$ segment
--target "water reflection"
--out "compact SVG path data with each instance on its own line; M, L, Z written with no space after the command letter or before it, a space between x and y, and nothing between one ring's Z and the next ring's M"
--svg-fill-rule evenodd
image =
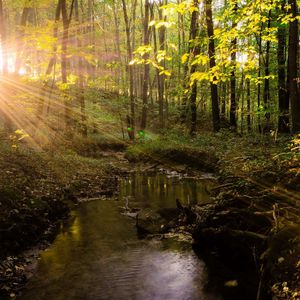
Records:
M213 185L212 181L203 179L198 181L191 179L186 179L175 177L169 177L159 173L150 176L141 174L135 174L121 182L120 199L122 199L130 194L132 202L137 202L141 205L147 207L175 207L175 199L178 198L185 204L192 203L190 204L202 203L206 203L210 201L210 191Z
M29 284L26 291L19 299L26 300L66 300L125 299L162 299L166 300L189 299L217 300L222 298L205 292L203 288L206 281L206 275L204 263L196 257L189 244L170 240L139 240L136 234L135 221L120 215L118 208L121 204L120 201L96 201L83 204L73 213L71 224L58 235L52 247L42 254L37 273ZM190 193L191 197L193 189L196 202L206 197L199 186L192 187L179 181L171 181L167 178L159 176L148 177L144 176L127 179L121 185L121 197L130 196L135 202L145 206L164 207L175 205L174 196L185 200L183 196Z

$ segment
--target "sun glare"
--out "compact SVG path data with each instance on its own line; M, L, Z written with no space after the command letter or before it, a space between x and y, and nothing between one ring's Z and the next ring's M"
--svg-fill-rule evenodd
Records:
M246 53L237 53L237 61L242 64L243 64L247 63L248 59L248 54Z
M15 73L15 68L16 54L14 53L8 53L7 56L7 63L8 73ZM3 72L3 53L1 47L0 48L0 72ZM19 75L25 75L26 73L26 69L22 67L19 71Z

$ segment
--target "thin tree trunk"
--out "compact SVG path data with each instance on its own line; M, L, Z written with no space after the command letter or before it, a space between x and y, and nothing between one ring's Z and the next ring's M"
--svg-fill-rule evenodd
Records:
M96 42L95 25L94 6L94 0L88 0L88 22L87 33L89 46L92 46L90 51L93 56L96 57L96 51L95 46ZM96 67L93 63L89 62L86 61L86 66L88 75L92 78L94 79L96 75ZM106 44L105 35L104 33L104 45Z
M297 85L297 80L299 80L297 75L299 63L299 58L298 49L299 45L298 24L298 19L296 19L297 15L297 0L289 0L288 2L290 6L290 12L294 19L289 25L289 35L288 58L288 63L289 85L289 92L291 103L292 128L292 132L296 133L300 131L300 103L299 99L300 97L299 93L299 89Z
M182 96L180 111L181 109L180 118L181 124L182 124L186 121L187 113L188 95L188 93L184 93L183 98ZM183 84L183 89L184 91L188 89L188 85L189 69L189 63L187 60L184 65L184 69L183 76L184 79Z
M270 112L267 111L269 105L270 95L270 83L269 78L270 72L269 68L270 56L270 48L271 44L269 40L268 40L266 45L265 68L264 66L265 71L264 86L264 92L263 97L264 107L265 113L266 123L263 129L264 133L268 133L270 129L270 116L271 118ZM268 17L268 23L267 28L269 31L271 24L271 10L269 10Z
M237 38L235 37L231 42L231 64L232 70L230 76L230 125L235 131L237 126L236 115L236 66L236 62L237 42ZM235 2L235 3L232 10L233 10L234 18L237 12L237 2ZM235 20L234 22L233 20L232 28L235 29L237 25Z
M53 53L51 58L48 64L45 75L46 75L46 79L42 86L40 100L38 105L37 114L37 118L41 118L43 114L44 106L45 101L48 88L49 88L49 84L50 80L48 78L52 72L57 59L57 45L55 41L53 48ZM61 1L63 0L59 0L56 9L55 17L55 21L53 31L53 38L56 40L58 37L58 23L60 18L61 8ZM56 74L52 75L55 76L55 75Z
M81 134L85 137L87 136L86 112L85 105L84 88L83 67L83 59L80 55L77 58L77 65L78 87L78 94L77 96L80 107L81 126L80 127ZM75 12L75 18L78 28L76 34L77 32L77 46L80 50L82 46L81 37L81 29L79 17L78 0L75 0L74 6Z
M244 102L245 99L244 88L245 90L244 85L244 74L242 71L241 85L239 94L241 95L241 134L243 134L244 130L244 105L245 107Z
M221 85L221 91L222 95L221 97L222 101L221 106L221 114L223 118L225 118L226 112L226 98L227 94L226 87L226 82L223 82Z
M68 60L67 56L69 37L69 27L71 19L71 15L70 13L70 18L68 17L67 10L67 5L66 0L61 0L61 8L63 27L63 33L61 45L61 71L62 81L63 85L68 83L67 77L68 73ZM67 95L65 95L65 99L64 103L65 109L65 119L66 127L67 131L69 131L71 124L71 115L70 102L67 98ZM71 13L72 11L74 0L73 0L71 9Z
M182 29L181 20L181 13L178 12L177 17L177 21L178 25L177 32L178 48L178 51L181 56L182 54L182 49L181 32L181 27ZM178 69L177 73L178 81L180 80L181 76L181 63L178 63ZM181 1L182 0L177 0L177 5L179 5Z
M147 121L148 99L148 90L149 84L150 68L149 64L147 61L149 58L149 54L148 52L144 54L143 59L145 60L144 65L144 74L142 92L142 98L143 104L142 108L141 125L141 130L144 130L146 127ZM149 39L150 33L149 26L150 8L150 4L149 0L145 0L145 4L144 5L145 9L144 24L144 45L147 46L149 45Z
M1 41L2 59L2 73L5 75L9 74L8 73L7 50L8 52L7 45L6 24L6 23L4 19L3 0L0 0L0 29Z
M259 51L258 55L259 55L258 59L259 63L258 70L258 79L259 81L257 85L257 108L258 114L257 118L258 122L258 130L260 134L262 132L261 128L260 119L261 101L261 85L260 80L261 74L262 56L262 25L261 25L259 38L258 43Z
M251 98L250 81L250 79L247 79L246 83L247 95L247 123L248 133L251 132L251 100L250 102Z
M216 64L215 59L215 51L214 36L214 32L212 14L212 0L206 0L205 7L206 5L206 12L207 32L209 40L208 45L208 49L209 61L210 69L214 68ZM220 130L220 118L219 113L218 92L218 88L216 83L212 82L210 83L211 89L211 94L212 110L213 130L217 132L218 131Z
M130 108L130 117L127 118L127 122L130 129L128 133L131 140L133 140L135 135L135 103L133 91L133 72L132 65L128 63L132 60L131 40L130 35L130 28L126 4L125 0L122 0L122 4L124 17L125 25L126 36L127 48L128 68L129 78L129 88Z
M199 17L198 4L198 0L194 0L194 4L195 10L193 10L191 19L190 32L191 41L192 45L191 54L193 58L200 54L200 48L198 39L197 39L199 35ZM197 111L196 101L197 97L197 82L196 80L192 83L190 99L191 113L191 120L190 133L192 136L196 133ZM196 71L196 64L192 64L190 73L191 77Z
M164 107L165 81L165 76L163 73L162 75L158 75L158 91L159 111L159 129L163 129L165 125ZM165 48L165 44L166 30L165 26L161 26L158 30L159 50L164 52ZM159 8L158 13L159 15L159 19L162 20L163 18L162 9L161 11L160 7L164 5L163 0L159 0Z
M115 27L115 46L117 54L118 59L118 63L121 64L121 57L120 38L120 22L118 18L116 1L114 0L113 1L113 11ZM117 81L118 90L120 90L120 85L122 74L122 69L120 65L119 67L116 71Z
M286 80L286 59L285 55L286 51L286 36L287 32L284 26L286 25L279 25L277 36L278 44L277 48L278 78L278 99L279 109L278 128L278 132L283 133L287 133L290 131L289 124L289 96L287 91ZM281 8L278 13L283 12L285 8L285 0L283 0L281 4Z
M17 35L17 43L16 41L17 46L15 66L15 73L18 74L21 67L22 61L23 56L24 58L24 52L23 54L24 48L24 44L23 40L25 33L25 28L29 14L32 9L33 8L28 5L31 3L27 2L29 3L26 2L24 7L22 13L20 24L20 29Z
M7 53L7 49L6 28L6 23L4 20L3 2L0 0L0 31L1 39L2 61L2 72L4 76L8 74ZM6 133L10 133L12 130L12 121L7 111L9 111L8 106L8 100L1 96L1 100L2 104L0 108L0 112L2 116L4 124L4 129ZM0 83L1 84L0 88L2 89L6 88Z

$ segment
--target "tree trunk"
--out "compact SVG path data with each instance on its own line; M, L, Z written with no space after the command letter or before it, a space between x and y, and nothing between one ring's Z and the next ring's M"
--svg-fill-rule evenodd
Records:
M265 68L264 88L264 92L263 97L264 107L266 122L263 131L265 132L263 133L268 133L270 130L270 116L271 118L270 112L267 111L269 106L270 94L270 83L269 78L270 72L269 68L270 56L270 48L271 44L269 40L268 40L266 44L266 48L265 65L264 70ZM268 23L267 28L269 32L269 30L271 26L271 10L269 10L268 17Z
M115 46L117 54L118 59L118 63L121 64L121 53L120 40L120 21L118 17L117 11L117 7L116 2L117 1L113 0L113 11L115 27ZM118 69L116 70L117 82L118 90L120 90L120 84L122 81L122 70L121 65L120 65Z
M207 32L209 40L208 47L209 61L210 69L214 68L216 64L215 59L215 51L214 36L214 32L212 14L212 0L206 0L205 7L206 5L206 12ZM211 91L212 112L213 126L213 130L217 132L218 131L220 130L220 118L219 113L218 92L218 88L216 83L212 82L210 83Z
M23 49L24 47L24 43L23 39L25 34L25 28L30 11L31 13L32 7L29 6L29 4L31 4L26 2L22 12L19 31L17 35L17 39L16 44L17 46L15 66L15 73L18 74L20 70L22 62L22 60L24 57Z
M67 10L67 5L66 0L61 0L61 8L63 27L63 32L61 44L61 73L62 81L63 85L68 83L67 77L68 73L68 60L67 56L69 37L69 29L70 21L68 17ZM64 91L65 95L64 98L65 116L66 130L69 131L71 126L71 114L70 103L68 99L67 98L66 91Z
M232 68L230 76L230 125L235 131L237 126L236 117L236 66L236 62L237 42L237 38L235 37L231 42L231 66ZM232 10L233 10L233 17L235 17L237 12L237 2L235 2L235 3ZM232 25L232 29L235 29L237 25L235 20L234 20Z
M181 124L182 124L186 121L187 113L188 95L188 93L184 93L183 98L182 96L180 111L181 109L180 118ZM184 91L188 89L189 67L189 63L187 60L184 65L183 80L184 78L183 85L183 89ZM189 40L191 40L190 38ZM190 49L190 46L189 47Z
M78 92L77 99L80 106L80 114L81 120L80 129L81 135L85 137L87 136L86 111L85 106L84 87L83 66L83 59L80 55L77 58L77 67L78 85ZM77 30L77 46L80 50L82 46L81 37L81 29L79 17L78 0L75 0L74 4L75 14L75 19L78 27Z
M1 41L2 59L2 73L5 75L7 75L8 71L7 52L7 46L6 23L4 19L3 2L3 0L0 0L0 29Z
M221 115L223 119L225 119L226 111L226 97L227 95L226 82L222 82L220 86L221 90L221 98L220 96L221 102Z
M138 0L133 0L131 7L130 20L131 43L131 48L133 52L136 48L136 12L138 4ZM139 90L141 86L141 84L143 80L140 78L144 75L140 72L140 66L134 65L132 65L133 79L133 94L136 100L139 95L140 95ZM141 19L143 19L143 8L141 4ZM142 39L142 35L141 38ZM141 41L142 44L142 40Z
M8 49L7 51L6 27L6 23L4 19L3 3L2 0L0 0L0 33L1 39L2 61L2 72L4 76L8 74L7 53ZM9 134L12 130L12 122L9 111L10 109L8 103L9 100L5 97L1 97L1 102L0 112L1 116L3 119L4 127L4 131ZM3 85L4 81L0 80L0 88L3 92L5 90L5 86Z
M92 56L96 57L96 52L95 48L96 40L95 25L94 6L94 0L88 0L88 25L87 30L88 42L88 46L92 45L91 52ZM93 63L89 62L86 61L86 66L88 75L92 78L94 79L96 75L96 67ZM105 34L104 36L104 45L105 43ZM97 131L95 127L95 131Z
M299 62L298 61L298 47L299 43L298 26L298 19L296 19L297 15L297 0L289 0L288 2L290 6L290 12L294 19L289 25L289 35L288 58L288 63L289 85L289 92L291 103L292 128L292 132L296 133L300 131L300 98L298 85L299 83L297 82L299 79L297 75Z
M150 68L149 64L147 60L149 59L149 52L145 53L143 57L144 61L144 74L143 78L142 95L142 100L143 102L142 107L141 126L141 130L145 130L147 122L148 99L148 92L149 82ZM144 38L143 42L145 46L149 45L150 32L149 27L150 5L149 0L145 0L145 4L144 5L145 9L144 24Z
M165 76L163 73L162 75L158 75L158 91L159 111L159 129L163 129L165 125L164 106L165 86ZM165 50L165 46L166 30L165 26L161 26L158 30L159 49L160 51L164 51ZM163 0L159 0L159 10L158 11L159 15L159 19L162 20L163 18L162 9L161 11L160 7L164 5Z
M277 36L278 44L277 48L278 78L278 99L279 109L278 128L278 132L283 133L289 133L290 130L289 125L289 96L287 91L286 82L286 70L285 72L286 60L285 56L286 50L286 30L285 25L280 24L278 29ZM283 0L281 4L281 8L278 15L282 12L284 12L285 6L285 0Z
M131 39L130 38L130 28L126 4L125 0L122 0L122 4L124 17L125 25L126 36L127 48L128 68L129 76L129 87L130 109L130 118L128 115L127 121L129 138L134 141L135 131L135 102L133 92L133 72L132 65L128 63L132 60L132 58Z
M193 10L191 20L190 31L190 35L192 46L190 50L191 56L192 54L193 59L198 55L200 54L200 48L198 39L197 39L199 35L199 17L198 4L198 0L194 0L194 4L195 10ZM197 111L196 98L197 100L197 82L196 80L192 83L190 99L191 113L191 120L190 133L192 136L196 133ZM196 64L192 64L190 73L191 77L196 71Z
M247 125L248 133L251 132L251 100L250 102L251 98L250 81L250 79L247 79L246 83L247 95Z
M258 116L257 115L258 126L258 130L260 134L262 132L261 127L260 120L261 102L261 85L260 80L261 74L261 70L262 62L261 64L262 58L262 25L261 25L259 38L258 43L259 51L258 55L259 55L258 59L259 63L258 70L258 75L259 81L257 85L257 110Z
M242 71L241 83L239 94L241 97L241 134L245 133L244 132L244 104L245 96L244 89L245 91L244 85L245 87L244 82L244 74Z
M52 72L57 60L57 46L56 41L53 47L53 53L51 58L48 64L45 75L46 75L46 79L43 85L41 90L40 99L37 110L37 118L41 120L42 114L43 116L44 105L46 98L47 91L49 87L49 83L50 81L48 78ZM61 0L59 0L56 9L55 17L55 21L53 31L53 38L56 39L58 38L58 23L60 18L61 8ZM53 74L54 78L55 74Z

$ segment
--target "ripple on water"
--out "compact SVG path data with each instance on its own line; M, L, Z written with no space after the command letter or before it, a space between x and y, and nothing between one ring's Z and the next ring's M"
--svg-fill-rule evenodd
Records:
M25 300L99 300L103 299L114 300L140 299L145 300L220 300L219 295L213 295L205 291L206 274L204 263L198 259L188 244L183 242L166 240L142 240L138 239L135 226L135 221L120 214L118 209L120 202L110 201L95 201L84 203L74 212L71 224L58 235L53 245L46 251L42 253L37 272L20 299ZM180 198L187 193L201 198L201 194L208 191L202 186L190 186L189 183L174 182L170 179L160 176L133 178L121 184L121 196L128 196L141 206L164 207L175 205L176 194L180 194ZM207 194L203 194L203 198L207 199Z

